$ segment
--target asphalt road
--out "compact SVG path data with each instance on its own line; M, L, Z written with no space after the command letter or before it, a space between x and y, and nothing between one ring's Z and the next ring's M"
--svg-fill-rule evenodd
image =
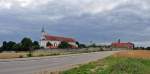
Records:
M114 53L118 51L104 51L102 52L87 53L81 54L66 55L58 56L42 57L43 58L38 57L34 58L24 58L20 59L6 60L0 60L0 74L35 74L37 72L46 70L53 71L58 70L62 70L70 68L74 65L80 64L87 63L91 61L95 61L99 59L102 59L113 54Z

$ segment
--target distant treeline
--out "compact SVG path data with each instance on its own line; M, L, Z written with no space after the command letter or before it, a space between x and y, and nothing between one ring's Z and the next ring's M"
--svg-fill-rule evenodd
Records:
M135 47L134 50L150 50L150 47Z
M39 41L33 41L29 38L26 37L22 39L20 43L17 43L13 41L6 42L8 41L3 41L3 43L1 47L0 48L1 51L27 51L37 49L41 48L40 47L40 46L38 42Z
M10 41L6 42L8 41L3 41L1 48L0 46L0 51L31 51L39 49L43 49L43 47L40 47L39 42L37 41L32 41L32 39L27 37L23 38L19 43L17 43L13 41ZM66 42L61 42L61 45L60 43L59 48L63 49L68 48L71 46ZM78 42L75 43L77 44L79 48L85 48L88 47L84 44L81 44ZM52 45L52 44L48 42L47 45L48 46Z

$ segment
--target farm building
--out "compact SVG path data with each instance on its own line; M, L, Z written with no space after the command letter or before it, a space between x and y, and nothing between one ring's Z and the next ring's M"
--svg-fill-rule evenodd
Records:
M46 48L58 48L59 44L62 42L66 42L72 46L69 48L78 48L78 45L76 43L77 41L75 39L71 38L64 37L49 35L49 34L45 32L44 27L42 30L42 34L40 42L40 46ZM47 45L48 43L52 44L48 46Z
M133 49L134 48L134 44L130 42L121 42L119 39L118 42L114 42L110 45L113 47L118 48L126 48Z

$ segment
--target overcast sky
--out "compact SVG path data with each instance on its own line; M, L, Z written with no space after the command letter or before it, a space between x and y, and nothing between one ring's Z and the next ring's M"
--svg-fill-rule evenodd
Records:
M7 40L18 41L24 37L30 37L34 40L40 40L40 37L42 25L44 25L47 32L52 35L57 35L69 37L72 37L76 39L81 42L87 42L92 41L97 43L101 43L117 41L117 39L121 39L122 41L129 42L136 42L137 44L144 45L150 45L150 0L0 0L0 42Z

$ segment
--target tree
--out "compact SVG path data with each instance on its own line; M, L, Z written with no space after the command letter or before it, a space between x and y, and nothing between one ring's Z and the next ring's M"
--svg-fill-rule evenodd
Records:
M146 50L150 50L150 47L147 47Z
M81 44L80 43L79 48L86 48L86 45L85 44Z
M8 41L10 42L3 41L3 46L2 44L1 50L8 51L32 51L32 49L39 49L40 47L39 43L38 42L38 41L31 42L33 41L29 38L26 37L22 39L20 43L12 42L14 41Z
M58 47L60 48L64 48L62 49L66 48L70 48L71 46L68 42L62 41L59 45Z
M33 44L34 45L38 45L39 47L39 45L38 41L34 41Z
M2 46L2 50L7 51L16 51L17 50L16 47L18 47L16 43L12 41L7 42L5 41L4 41Z
M16 43L12 41L7 42L5 41L4 40L2 47L3 50L8 51L12 51L13 49L13 47Z
M79 49L80 48L86 48L86 45L85 44L81 44L78 42L76 42L76 43Z
M0 48L0 54L3 50L2 49L2 45Z
M34 49L39 49L40 47L40 46L38 42L39 41L34 41L32 47Z
M7 42L5 41L3 41L3 44L1 48L3 49L1 50L6 50L7 48Z
M79 41L78 43L77 41L76 43L79 48L80 44Z
M5 50L12 51L13 50L13 46L17 44L16 43L12 41L10 41L5 45L7 45L7 49Z
M90 47L97 47L95 43L94 43L90 45L88 46Z
M13 45L12 49L15 51L21 51L21 44L19 43L14 45Z
M53 45L49 42L47 42L46 46L48 47Z
M22 39L21 43L21 47L22 49L27 51L32 49L32 40L29 38L26 37Z

